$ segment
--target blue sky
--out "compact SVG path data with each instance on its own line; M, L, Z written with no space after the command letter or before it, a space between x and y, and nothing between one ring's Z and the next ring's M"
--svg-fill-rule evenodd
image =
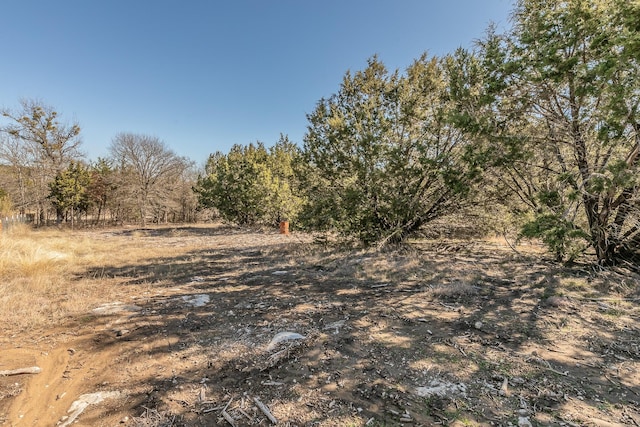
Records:
M272 146L282 132L301 145L307 124L306 116L320 99L336 92L346 71L363 69L368 58L376 53L389 69L403 69L425 51L440 56L461 47L471 47L492 21L502 28L508 27L513 0L215 0L2 0L0 7L0 38L2 42L0 73L0 107L18 108L20 98L37 99L59 111L63 120L76 120L82 128L83 149L89 159L107 155L107 147L118 132L131 132L157 136L178 154L203 164L211 152L228 150L234 143L247 144L258 140Z

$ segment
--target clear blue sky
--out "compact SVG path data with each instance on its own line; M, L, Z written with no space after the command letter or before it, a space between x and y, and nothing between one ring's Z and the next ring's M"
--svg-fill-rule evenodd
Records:
M83 149L89 159L105 156L112 138L121 131L157 136L176 152L203 165L210 152L227 151L233 143L247 144L258 140L272 146L282 132L301 145L307 124L306 115L313 110L318 100L337 92L346 70L361 70L370 56L377 54L390 70L403 69L426 51L435 56L451 52L458 47L471 47L492 21L501 28L508 27L513 0L99 0L2 0L0 7L0 107L17 108L21 98L38 99L58 110L64 120L75 120L82 126Z

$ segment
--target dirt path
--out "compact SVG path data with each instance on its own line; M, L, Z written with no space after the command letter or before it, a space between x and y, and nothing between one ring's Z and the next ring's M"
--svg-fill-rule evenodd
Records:
M539 254L520 256L493 242L429 243L401 253L341 253L317 247L295 238L252 232L212 232L198 250L187 249L190 239L201 238L203 231L187 229L177 238L172 234L176 255L159 261L151 256L153 248L166 243L162 230L141 240L150 250L149 264L101 266L109 275L123 282L120 304L93 307L98 309L51 330L3 339L0 351L0 370L39 365L41 374L0 377L0 419L8 426L51 426L69 416L68 410L81 395L116 392L98 403L87 405L74 426L187 426L232 425L271 425L267 415L254 403L256 397L283 426L498 425L640 425L640 309L637 301L638 277L623 272L593 273L580 266L567 268L540 260Z

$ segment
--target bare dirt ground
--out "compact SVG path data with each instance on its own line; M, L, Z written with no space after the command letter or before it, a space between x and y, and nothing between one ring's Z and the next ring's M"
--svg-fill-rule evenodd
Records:
M77 277L104 280L106 286L118 286L119 297L96 304L91 311L43 329L19 331L0 326L0 371L39 366L41 373L0 376L0 424L11 426L232 426L272 425L268 413L282 426L421 426L440 425L589 426L640 425L640 372L639 277L624 271L595 271L586 265L563 266L550 262L536 246L520 246L517 254L500 241L468 242L421 241L394 252L342 251L314 244L308 235L250 231L222 226L74 232L94 239L149 250L145 262L97 265L77 273ZM265 405L266 411L260 410L255 399Z

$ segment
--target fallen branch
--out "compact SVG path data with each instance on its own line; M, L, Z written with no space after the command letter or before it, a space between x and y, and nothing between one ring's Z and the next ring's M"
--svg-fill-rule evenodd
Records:
M508 239L506 230L503 230L503 237L505 241L512 251L519 255L522 255L516 248Z
M640 298L597 298L589 297L571 296L570 298L579 300L588 301L596 301L594 302L602 301L606 301L615 302L619 301L630 302L640 301Z
M553 368L550 363L546 360L540 357L534 356L530 356L524 361L529 362L534 361L536 362L544 368L556 374L563 376L569 376L569 371L561 372Z
M223 418L233 427L237 427L235 421L226 411L227 410L223 410L222 413Z
M233 400L233 395L224 407L222 411L225 412L227 408L228 408L230 404Z
M238 411L253 423L254 420L253 419L250 415L245 412L242 408L238 408Z
M377 288L381 288L390 286L390 284L388 283L384 284L371 285L370 288L374 289Z
M37 366L32 366L34 367L20 368L12 370L8 370L0 371L0 376L7 376L25 374L36 374L42 372L41 368Z
M253 400L256 405L267 417L273 424L277 424L277 419L275 418L267 407L267 406L262 403L258 398L254 397Z

